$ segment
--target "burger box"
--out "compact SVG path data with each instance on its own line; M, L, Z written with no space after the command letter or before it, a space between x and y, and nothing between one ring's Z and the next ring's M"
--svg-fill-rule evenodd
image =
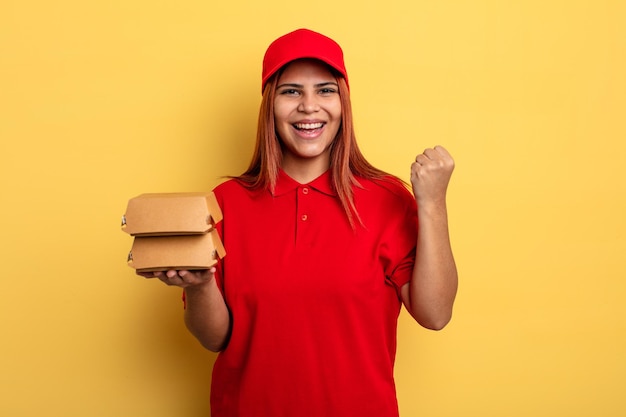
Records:
M170 236L140 236L134 237L132 248L128 256L128 264L139 272L163 271L172 269L179 270L193 270L210 268L218 262L218 258L223 258L226 253L216 229L213 229L206 233L193 235Z
M222 220L222 213L214 194L210 192L197 192L195 193L152 193L142 194L129 200L126 211L122 218L122 230L133 236L155 236L200 234L205 233L212 229L213 225Z
M197 192L195 193L154 193L142 194L129 200L126 212L122 217L122 230L134 237L133 244L128 256L128 265L141 272L159 271L173 269L184 270L206 269L213 266L226 254L218 233L214 225L222 220L222 213L213 192Z

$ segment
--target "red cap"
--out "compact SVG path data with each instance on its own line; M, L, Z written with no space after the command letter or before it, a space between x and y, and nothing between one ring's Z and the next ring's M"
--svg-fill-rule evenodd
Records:
M348 83L347 73L344 62L342 49L334 40L319 33L306 29L299 29L280 37L271 43L266 52L263 60L262 83L262 92L269 78L285 65L294 60L304 58L311 58L320 60L327 64L339 72Z

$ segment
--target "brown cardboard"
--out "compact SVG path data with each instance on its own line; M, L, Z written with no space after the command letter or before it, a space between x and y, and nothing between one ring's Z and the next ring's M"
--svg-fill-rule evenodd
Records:
M129 200L126 212L122 219L122 231L134 236L150 236L202 234L212 229L214 224L222 220L222 213L213 192L198 192L196 193L152 193L142 194Z
M135 236L128 258L128 265L141 272L160 271L173 269L180 270L188 270L207 269L215 265L219 258L223 258L226 253L218 234L217 230L214 229L207 233L199 235L171 236Z

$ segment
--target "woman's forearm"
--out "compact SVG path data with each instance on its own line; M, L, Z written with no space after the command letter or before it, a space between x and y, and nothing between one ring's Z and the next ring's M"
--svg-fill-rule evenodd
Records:
M185 324L189 330L199 341L206 349L216 352L222 350L226 346L230 330L230 315L222 295L214 279L211 279L209 282L185 288L186 305L185 316Z
M437 204L421 206L419 212L419 225L415 264L411 281L406 291L405 303L413 316L421 325L427 328L437 330L441 329L447 325L451 318L458 285L457 271L450 243L448 227L447 212L444 202Z

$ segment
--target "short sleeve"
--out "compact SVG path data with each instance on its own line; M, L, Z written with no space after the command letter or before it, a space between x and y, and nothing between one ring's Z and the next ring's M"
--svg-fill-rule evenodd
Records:
M380 254L384 269L386 279L394 286L399 294L400 288L411 280L415 260L418 223L417 208L415 200L409 191L403 187L393 193L393 198L385 211L384 228L380 250Z

